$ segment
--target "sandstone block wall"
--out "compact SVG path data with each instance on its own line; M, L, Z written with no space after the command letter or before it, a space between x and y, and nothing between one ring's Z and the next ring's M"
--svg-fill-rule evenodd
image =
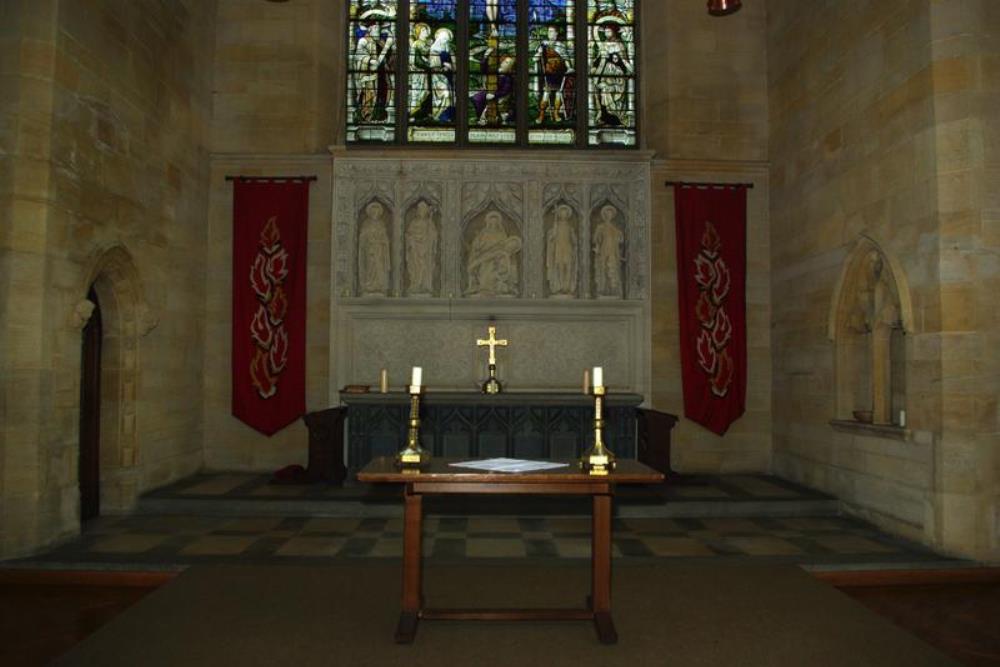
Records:
M768 177L765 164L755 162L714 163L710 161L663 160L657 162L653 169L652 274L652 403L654 408L683 417L684 411L680 358L674 191L663 184L668 180L737 183L751 183L755 186L747 192L747 338L748 380L745 414L733 424L724 436L719 436L688 420L682 418L674 428L672 457L675 468L681 472L765 472L770 469L772 428L771 381L771 350L770 239L768 204Z
M767 13L763 2L746 3L742 11L723 19L708 16L703 2L643 2L644 132L648 147L657 151L652 170L651 278L652 302L652 407L681 416L673 434L673 463L681 472L760 472L769 470L771 449L770 224L769 220L767 68L764 27ZM680 366L675 229L673 189L663 185L667 180L753 183L755 187L748 191L747 301L748 365L747 411L722 438L684 418Z
M768 6L768 64L771 154L772 294L774 306L774 471L838 495L855 511L888 528L957 553L996 558L996 353L985 346L995 328L996 299L994 257L985 233L990 215L986 198L984 145L987 89L985 44L996 12L985 3L915 0L897 3L811 4L774 0ZM848 253L864 235L899 263L913 310L905 342L907 432L897 441L866 431L837 432L827 423L836 415L836 378L832 342L826 334L835 288Z
M128 407L101 421L103 430L116 441L130 444L102 457L102 503L105 511L127 511L140 491L163 484L201 468L201 375L204 321L204 217L207 204L207 151L210 105L215 8L212 2L43 1L3 3L0 33L3 103L0 118L2 223L0 227L0 305L5 354L0 369L3 439L0 444L3 537L0 556L19 554L78 531L77 453L78 449L80 332L74 309L95 277L103 283L112 330L130 334L116 348L121 370L104 378L122 394L116 404ZM100 273L101 256L115 249L114 276Z

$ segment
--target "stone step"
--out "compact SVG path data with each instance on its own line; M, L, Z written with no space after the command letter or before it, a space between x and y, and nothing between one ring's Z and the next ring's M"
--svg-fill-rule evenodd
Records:
M208 516L291 516L392 518L402 516L402 504L397 497L389 501L379 501L312 499L214 499L142 497L136 510L137 514L190 514ZM624 518L788 517L817 516L837 516L840 512L840 503L835 499L758 500L721 501L639 502L629 499L621 499L615 503L615 515ZM591 508L585 499L571 499L577 502L561 499L515 498L464 499L463 498L429 498L424 502L427 515L455 516L493 515L498 516L568 516L589 514Z
M245 473L202 473L141 496L136 512L143 514L190 514L210 516L261 516L397 517L402 515L400 488L389 485L368 485L350 480L342 486L327 484L286 485L270 483L271 476ZM769 475L682 476L668 484L619 487L614 502L616 517L665 517L669 518L837 516L840 512L840 503L836 498ZM476 496L428 496L423 505L429 515L458 516L483 515L502 516L556 516L589 515L590 499L583 497L553 496L480 495Z

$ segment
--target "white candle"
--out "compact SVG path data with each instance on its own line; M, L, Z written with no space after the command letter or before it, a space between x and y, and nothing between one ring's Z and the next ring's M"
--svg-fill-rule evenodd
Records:
M593 387L603 387L603 367L593 367Z
M420 387L422 379L422 367L415 366L412 368L411 385Z
M901 427L905 427L906 425L906 414L905 410L900 410L899 413L899 426Z

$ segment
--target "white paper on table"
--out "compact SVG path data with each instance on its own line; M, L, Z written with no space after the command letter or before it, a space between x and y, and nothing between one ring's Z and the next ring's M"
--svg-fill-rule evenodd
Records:
M493 472L505 472L509 473L520 472L530 472L565 467L570 464L565 463L546 461L540 461L506 458L492 458L490 459L478 460L450 463L450 466Z

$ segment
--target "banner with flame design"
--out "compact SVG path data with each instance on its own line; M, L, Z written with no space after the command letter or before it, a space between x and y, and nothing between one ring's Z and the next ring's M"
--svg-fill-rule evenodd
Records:
M232 364L232 415L269 437L305 413L306 256L307 252L308 182L237 179L234 183Z
M680 324L681 358L685 416L721 436L745 411L746 379L746 187L736 186L703 188L685 184L675 186L675 206Z

